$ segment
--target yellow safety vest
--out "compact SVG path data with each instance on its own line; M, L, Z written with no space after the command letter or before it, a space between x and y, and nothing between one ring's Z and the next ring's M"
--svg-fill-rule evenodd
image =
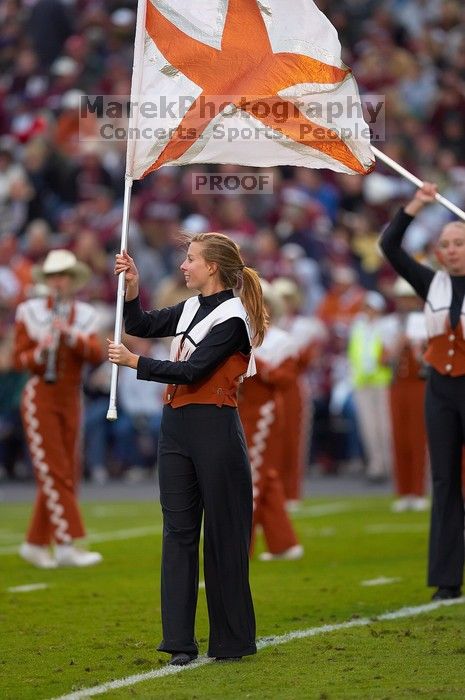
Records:
M388 386L392 378L392 372L391 368L381 363L381 359L383 351L383 345L379 335L373 332L367 333L367 326L362 323L357 323L353 329L349 342L348 351L348 357L350 362L354 387L359 388L366 386Z

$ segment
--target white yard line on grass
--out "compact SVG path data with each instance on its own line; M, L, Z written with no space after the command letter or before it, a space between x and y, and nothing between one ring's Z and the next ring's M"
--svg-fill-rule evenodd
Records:
M90 543L97 543L123 540L142 537L150 535L162 534L162 526L148 526L143 527L96 533L90 533L85 539ZM364 529L367 534L372 534L422 532L427 529L427 525L419 524L387 524L382 524L367 526ZM308 516L318 517L332 513L343 512L351 509L350 504L336 503L310 507L305 509L297 513L293 514L292 518ZM17 544L0 546L0 556L7 555L16 554L21 541L19 538ZM322 528L312 534L323 536L331 536L336 532L331 528Z
M386 523L367 525L364 529L365 533L374 535L383 534L415 533L422 533L428 530L428 526L426 522L424 523Z
M357 618L341 623L320 626L303 630L298 630L280 636L262 638L257 643L257 649L262 649L288 643L296 640L308 638L340 630L367 626L374 623L412 617L433 611L441 607L465 603L465 598L463 598L442 601L438 601L414 607L408 607L369 618ZM115 680L55 698L54 700L80 700L102 694L112 690L133 686L139 683L193 670L213 661L214 660L203 656L186 666L169 666Z
M308 526L305 524L301 524L299 527L299 531L310 537L332 537L336 535L337 531L335 527L330 527L316 528L312 526Z
M16 542L21 541L22 536L23 538L23 533L19 532L0 532L0 541L7 542L12 542L10 541Z
M334 502L336 503L319 504L299 507L296 511L290 514L292 519L304 517L322 517L328 515L350 511L355 509L354 504L346 502Z
M162 531L162 526L153 526L149 527L143 527L119 530L115 531L95 533L91 533L85 538L87 542L94 543L107 542L123 540L142 537L150 535L160 534ZM7 555L17 553L20 542L14 546L4 546L0 547L0 555Z
M373 586L388 585L392 583L396 583L402 580L400 577L384 577L382 576L377 578L368 580L361 581L360 585L363 586L369 587Z
M141 537L154 534L162 534L162 526L148 526L146 527L142 527L116 531L95 533L89 534L86 538L87 541L94 543L122 540Z
M29 592L46 589L50 586L46 583L36 583L34 584L30 584L11 587L7 588L7 592L18 593Z
M92 503L86 502L86 513L98 518L117 517L124 517L122 516L130 517L133 515L138 513L137 505L130 503L120 503L110 504ZM153 508L153 513L160 513L161 511L160 507L155 500L152 502Z

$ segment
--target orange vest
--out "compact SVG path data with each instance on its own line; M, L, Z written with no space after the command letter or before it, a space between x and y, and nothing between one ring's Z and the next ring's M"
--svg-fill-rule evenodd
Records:
M447 325L446 332L440 335L437 335L429 339L427 349L424 356L425 361L436 369L439 373L452 376L460 376L465 374L465 343L460 320L455 329L451 329L449 322Z
M465 299L462 305L462 314L456 326L453 330L450 323L449 311L452 301L452 284L450 276L445 272L441 270L436 272L430 285L425 310L426 325L429 338L427 349L424 356L425 361L436 369L440 374L452 376L460 376L465 374L465 358L464 319Z
M249 356L238 352L229 357L206 378L196 383L188 385L179 385L171 384L167 385L164 395L164 404L170 404L173 409L190 404L213 404L219 407L224 405L237 407L237 396L238 388L243 376L246 374L249 363Z

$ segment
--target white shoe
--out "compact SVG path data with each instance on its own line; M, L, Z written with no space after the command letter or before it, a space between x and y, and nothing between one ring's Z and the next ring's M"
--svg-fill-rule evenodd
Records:
M411 501L410 497L406 496L395 500L391 505L391 511L395 513L407 512L407 511L411 510Z
M416 496L412 496L410 500L411 500L411 510L418 512L423 512L428 510L430 505L428 498Z
M99 563L104 559L100 553L81 550L72 545L56 545L55 551L56 555L57 565L61 567L85 567L94 565Z
M275 554L268 552L264 552L259 555L259 560L262 561L289 560L297 560L303 558L304 550L303 546L298 544L293 546L286 550L280 553Z
M19 554L23 559L34 566L43 569L53 569L57 567L57 563L51 554L47 546L40 546L31 544L25 541L20 547Z

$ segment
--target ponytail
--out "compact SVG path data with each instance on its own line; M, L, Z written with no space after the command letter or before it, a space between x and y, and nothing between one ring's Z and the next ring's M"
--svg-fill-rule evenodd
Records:
M262 344L269 319L264 302L262 289L259 276L256 271L252 268L245 266L242 272L242 283L241 288L238 288L239 296L248 315L253 332L252 344L255 348Z
M247 313L250 322L253 348L262 344L268 323L268 315L264 303L263 295L259 276L255 270L244 265L238 245L226 235L219 233L200 233L188 238L188 242L198 242L202 244L202 255L206 261L217 263L221 281L226 289L232 289L240 299Z

